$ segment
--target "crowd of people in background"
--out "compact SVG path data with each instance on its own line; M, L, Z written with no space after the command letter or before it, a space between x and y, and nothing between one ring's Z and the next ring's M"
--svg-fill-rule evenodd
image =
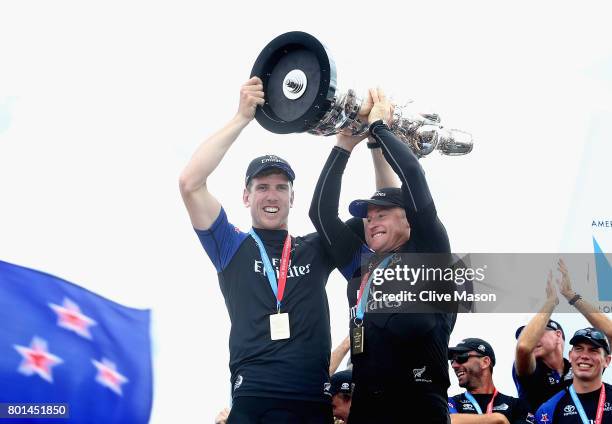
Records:
M243 85L237 115L199 146L180 177L180 190L195 232L215 268L232 324L229 341L232 406L218 413L216 424L329 424L335 421L352 424L401 423L550 423L611 422L610 386L602 383L602 374L610 361L609 337L612 333L612 322L572 289L568 269L562 260L557 264L561 277L555 284L550 273L546 286L546 302L528 324L518 329L513 375L519 397L499 393L492 379L497 360L492 345L474 334L449 348L449 341L457 316L456 309L432 310L427 308L409 313L367 310L373 275L403 261L405 253L450 254L450 243L417 157L390 129L393 106L381 89L371 89L358 117L370 127L362 136L340 133L317 182L309 214L317 232L296 238L288 232L289 213L293 204L295 173L287 161L273 154L255 158L246 169L242 198L252 217L252 229L244 233L230 223L229 215L209 190L208 178L265 101L262 81L255 76ZM343 173L354 148L367 138L372 155L376 191L372 197L352 201L349 210L353 218L344 223L337 215ZM325 287L329 274L337 268L347 280L348 336L332 353L328 302ZM563 357L565 334L560 324L550 318L559 301L558 292L592 324L571 336L569 359ZM448 398L449 364L464 392ZM349 351L351 364L346 370L336 371Z
M612 422L612 406L606 402L612 393L612 386L602 381L602 376L611 359L609 339L610 333L594 327L583 328L575 332L569 342L572 347L569 353L569 360L563 357L565 335L561 325L547 316L548 312L540 312L525 326L519 327L516 332L517 342L515 362L512 371L516 386L518 398L498 392L493 381L493 370L496 364L495 353L491 344L481 338L467 338L447 350L449 361L458 383L465 392L448 397L448 410L451 424L494 424L579 423L584 422L593 423ZM350 341L348 337L332 352L329 393L333 410L334 424L347 424L355 385L352 378L352 366L349 361L345 370L335 372L350 348ZM568 289L563 293L568 301L582 301L576 307L588 312L587 319L610 331L612 322L604 315L590 309L592 305ZM226 424L229 412L226 407L215 419L215 424ZM522 344L529 335L532 330L537 337L529 350ZM526 357L528 362L526 370L517 371ZM417 418L406 415L404 422L419 422Z

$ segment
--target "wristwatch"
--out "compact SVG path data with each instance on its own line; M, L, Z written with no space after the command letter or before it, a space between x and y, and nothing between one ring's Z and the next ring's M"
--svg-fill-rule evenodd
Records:
M568 301L569 305L573 306L577 301L582 299L582 296L578 294L574 294L576 295L571 299Z

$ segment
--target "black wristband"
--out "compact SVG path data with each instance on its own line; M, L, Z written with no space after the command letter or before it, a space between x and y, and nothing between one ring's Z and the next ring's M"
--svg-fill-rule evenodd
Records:
M382 125L383 126L386 128L388 128L385 122L381 119L375 121L370 125L369 129L370 133L373 129Z
M375 141L377 142L367 142L366 144L369 149L374 149L381 148L382 146L379 142Z
M582 299L582 296L578 294L576 294L573 298L568 301L569 305L573 306L577 301Z
M336 146L334 146L332 150L336 150L348 156L352 155L350 154L352 153L342 147Z

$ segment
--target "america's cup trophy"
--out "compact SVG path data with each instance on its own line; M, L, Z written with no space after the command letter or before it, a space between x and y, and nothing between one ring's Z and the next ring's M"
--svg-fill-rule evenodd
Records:
M317 135L332 135L345 130L354 135L364 134L369 127L359 119L358 114L364 100L357 95L353 89L342 91L338 89L336 77L336 68L333 60L325 46L313 36L304 32L295 31L282 34L270 42L261 52L256 60L250 76L257 76L263 80L266 103L257 109L255 119L267 130L280 134L307 132ZM439 115L432 113L422 113L410 112L408 108L396 105L390 128L403 141L408 144L417 156L424 157L436 149L444 155L463 155L469 153L473 146L472 138L469 133L455 129L443 128Z

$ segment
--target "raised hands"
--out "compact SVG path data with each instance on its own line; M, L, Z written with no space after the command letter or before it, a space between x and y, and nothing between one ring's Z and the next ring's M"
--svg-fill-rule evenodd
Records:
M359 111L359 117L360 121L369 124L378 120L382 119L385 123L389 123L393 114L394 107L381 88L371 88ZM351 152L353 148L369 135L367 132L365 134L356 136L342 132L337 135L337 145Z
M556 288L553 282L552 270L548 273L546 289L547 302L549 302L554 306L558 305L559 301Z
M559 258L558 265L558 270L561 274L561 279L557 279L556 282L560 292L567 300L571 300L576 294L571 285L571 281L569 275L568 269L563 260Z
M393 111L393 105L387 97L381 88L374 89L370 89L369 92L373 102L372 108L368 116L368 122L371 123L382 119L385 123L389 123L391 119Z
M337 141L336 145L350 152L354 147L367 137L369 133L366 131L364 134L356 136L350 134L350 131L344 130L336 135ZM360 121L364 123L368 123L368 116L374 104L370 93L368 91L368 96L363 103L360 108L358 116Z
M257 106L262 106L265 102L263 88L263 83L260 78L254 76L245 83L242 86L240 90L240 99L237 117L244 121L244 123L250 122L254 117Z

